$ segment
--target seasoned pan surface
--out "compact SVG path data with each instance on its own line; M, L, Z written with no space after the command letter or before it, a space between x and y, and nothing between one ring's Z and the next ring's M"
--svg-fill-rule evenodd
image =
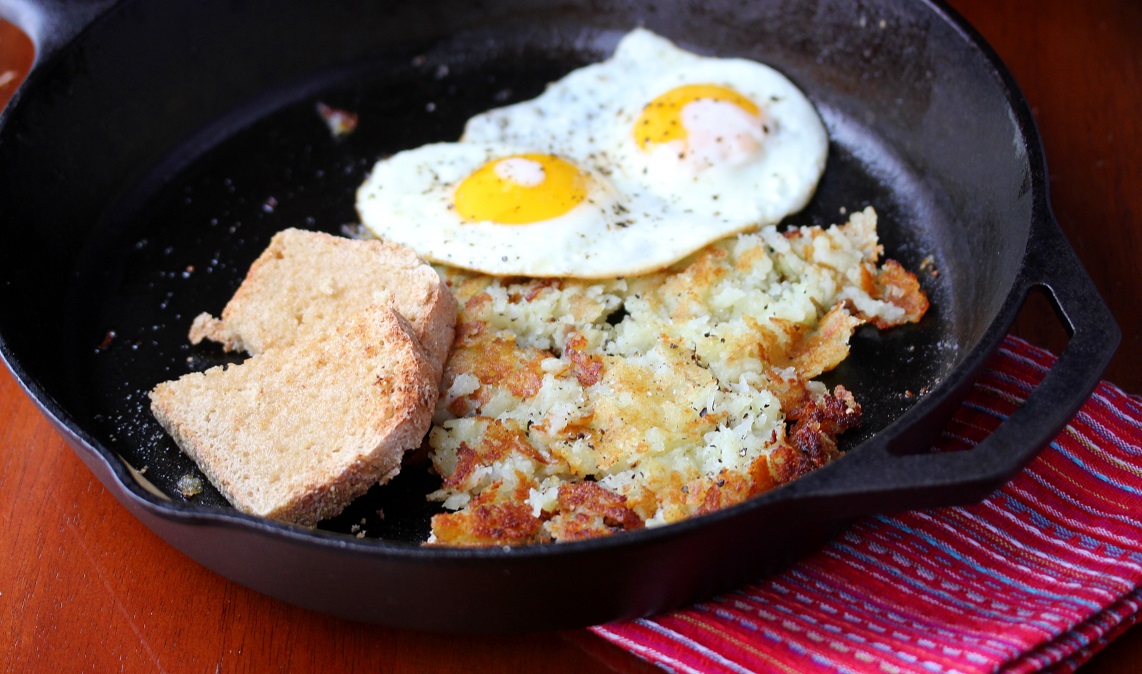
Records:
M505 101L531 97L550 81L598 54L584 53L557 58L537 52L524 59L506 58L480 63L459 63L416 55L377 64L344 85L324 88L257 119L175 171L166 183L144 177L143 184L157 187L126 198L107 218L120 229L88 250L67 313L79 316L74 401L89 407L80 423L100 430L100 435L165 493L181 499L177 481L199 471L165 434L149 412L146 392L160 381L220 363L242 360L206 343L192 348L187 341L188 324L199 311L218 313L273 233L293 225L339 233L355 224L354 192L378 157L435 140L458 138L466 117ZM883 148L847 147L842 143L869 140L842 138L834 144L826 179L811 207L791 220L808 225L844 222L846 211L872 204L881 212L882 232L891 253L915 270L924 257L938 253L932 222L920 215L933 207ZM922 275L935 306L922 325L883 333L871 329L858 335L851 364L831 378L860 393L869 420L860 432L867 436L895 418L947 369L956 351L946 343L948 294L940 276ZM431 481L422 470L405 470L407 502L390 503L395 490L386 486L326 527L344 531L367 516L369 534L419 541L428 537L424 488ZM317 101L359 113L360 129L344 139L334 139L316 112ZM187 500L196 504L224 506L225 502L207 482L205 492ZM387 513L384 521L370 515L379 509ZM849 120L832 119L834 130Z
M756 2L593 6L414 4L317 10L302 2L264 22L263 6L211 8L225 19L129 2L113 9L40 69L6 119L0 142L0 196L13 206L2 225L14 244L5 249L0 324L5 358L88 463L135 514L193 557L238 580L294 602L366 620L447 629L488 630L557 627L638 615L710 593L777 567L826 538L857 513L931 502L905 468L889 474L899 491L832 482L848 458L811 480L737 508L661 530L545 549L463 551L420 548L433 510L423 499L435 482L423 465L409 465L396 481L363 497L341 516L310 532L235 514L149 415L146 392L157 382L235 358L208 345L188 346L189 323L199 311L218 312L274 232L292 225L338 233L355 224L353 193L377 158L427 142L456 139L470 114L538 94L549 81L608 54L623 31L643 24L697 52L760 59L787 73L817 105L831 134L830 160L817 195L794 223L827 225L868 204L878 209L886 252L915 271L930 257L935 273L920 274L933 306L922 323L881 333L864 329L854 337L852 357L828 377L854 391L865 409L866 426L845 438L846 450L922 453L970 375L1002 335L1029 282L1020 280L1036 223L1045 221L1045 179L1030 118L996 62L937 6L891 3ZM553 617L530 596L550 574L593 569L608 597L575 602ZM353 135L334 139L314 109L318 102L357 112L361 122ZM991 479L950 476L942 477L942 502L976 498ZM297 584L298 576L334 577L350 571L375 578L352 593L319 579ZM203 492L186 496L179 481L199 477ZM449 617L411 604L452 607ZM150 50L163 66L158 70L138 54ZM1101 369L1095 357L1078 388ZM235 42L258 35L259 50ZM1014 471L1028 451L1000 467ZM89 133L69 131L83 117ZM364 519L365 539L352 536ZM218 81L197 84L207 72Z

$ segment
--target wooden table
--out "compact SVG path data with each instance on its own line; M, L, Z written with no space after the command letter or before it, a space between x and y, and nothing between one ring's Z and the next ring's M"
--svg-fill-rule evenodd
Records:
M552 672L653 671L648 665L584 632L489 638L443 637L361 625L319 615L264 597L213 574L181 555L128 515L91 475L44 420L5 369L0 374L0 657L10 671L138 671L189 672L265 670L371 670L387 672L474 672L539 671ZM1132 0L956 0L953 4L989 40L1013 72L1033 108L1042 133L1051 170L1052 201L1060 222L1124 327L1125 343L1106 376L1130 392L1142 392L1142 370L1135 355L1142 346L1139 294L1142 283L1142 49L1136 42L1142 33L1142 4ZM1090 672L1135 672L1142 664L1142 627L1128 632L1085 667ZM1030 305L1018 322L1018 333L1058 352L1064 339L1045 302ZM2 84L5 70L26 67L27 55L12 32L0 29L0 99L13 86Z

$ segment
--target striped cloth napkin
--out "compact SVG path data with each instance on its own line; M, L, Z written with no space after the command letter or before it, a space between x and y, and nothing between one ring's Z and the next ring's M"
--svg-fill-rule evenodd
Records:
M594 633L672 672L901 672L1071 672L1138 619L1142 601L1142 397L1129 395L1105 381L1057 438L1021 473L981 504L865 518L821 550L780 574L684 610L634 621L593 627ZM989 364L938 443L949 450L972 446L1010 415L1056 360L1051 354L1010 336Z

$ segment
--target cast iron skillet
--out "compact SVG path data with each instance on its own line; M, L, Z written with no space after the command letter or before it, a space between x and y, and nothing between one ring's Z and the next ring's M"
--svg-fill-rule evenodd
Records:
M478 632L553 629L640 616L708 596L777 569L821 543L859 515L980 499L1014 473L1068 420L1095 384L1118 341L1118 330L1049 212L1045 164L1030 114L1006 71L974 32L942 4L905 1L713 0L558 2L340 2L74 3L4 0L0 7L38 43L37 66L0 122L0 353L28 392L95 474L135 516L190 557L240 583L302 606L354 619L425 629ZM337 232L355 220L352 192L376 158L399 149L457 137L468 114L539 93L547 81L608 54L621 33L642 24L699 52L759 59L788 73L819 107L832 137L832 154L820 191L797 222L825 224L842 220L841 208L878 207L887 252L915 270L930 256L939 275L921 274L934 306L921 325L856 335L851 359L830 377L856 391L867 413L866 428L846 440L846 457L798 482L734 508L668 527L559 546L470 550L420 547L431 511L422 499L432 480L423 466L409 465L397 482L364 496L347 514L312 531L237 514L212 489L188 498L179 493L179 478L199 475L146 412L145 391L158 381L225 360L220 351L186 345L188 323L199 311L218 311L273 232L291 225ZM1051 296L1072 339L1049 377L991 437L971 451L936 455L928 450L976 372L1001 340L1030 288ZM359 130L336 142L313 111L317 101L360 112Z

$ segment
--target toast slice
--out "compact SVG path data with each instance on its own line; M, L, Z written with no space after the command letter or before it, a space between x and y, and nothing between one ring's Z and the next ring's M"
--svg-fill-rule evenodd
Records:
M341 323L326 333L313 334L286 347L269 348L239 364L217 367L157 385L150 393L152 413L236 509L252 514L309 526L340 512L350 501L397 474L404 451L419 445L430 424L439 382L434 367L410 323L388 305L376 305L341 318Z
M276 234L265 251L254 261L244 280L217 319L206 313L195 318L188 337L196 345L204 339L220 342L227 351L240 350L255 355L273 347L285 346L325 331L351 314L371 305L389 303L410 322L429 355L435 372L439 375L452 342L457 306L451 292L433 269L407 247L377 240L359 240L299 229L287 229Z

